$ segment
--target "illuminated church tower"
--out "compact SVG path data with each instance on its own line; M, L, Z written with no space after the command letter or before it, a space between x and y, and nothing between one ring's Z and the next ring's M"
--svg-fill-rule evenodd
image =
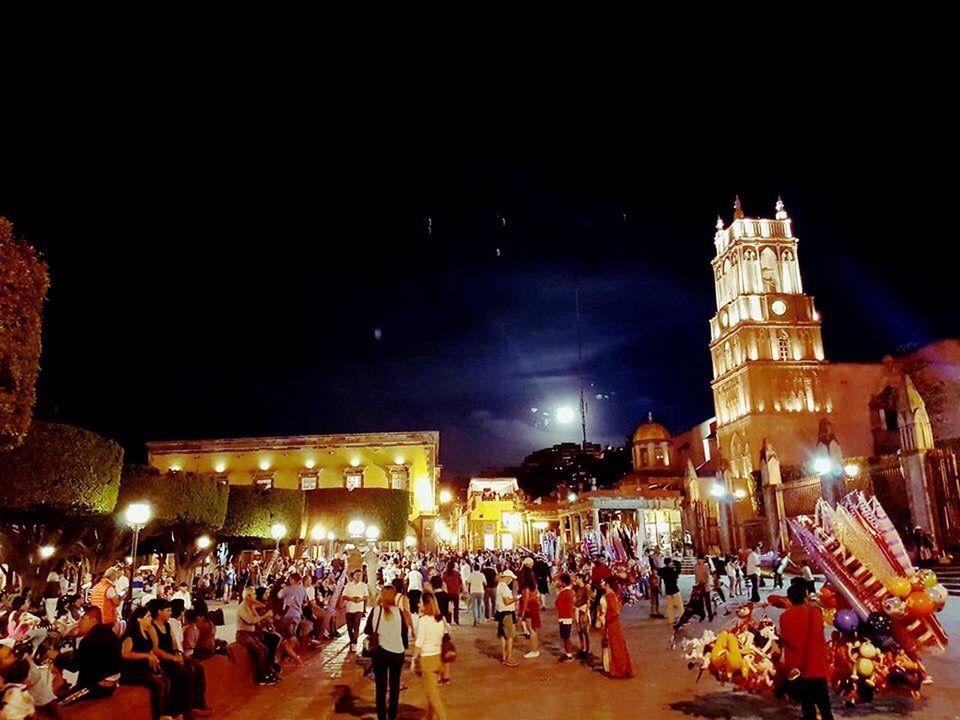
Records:
M716 256L712 262L715 280L717 312L710 322L713 375L712 388L717 421L718 443L722 457L728 461L732 477L745 477L760 466L760 451L765 438L774 444L780 457L790 462L803 462L810 448L816 447L819 418L833 412L832 402L824 387L825 362L819 317L812 297L804 294L791 218L778 198L775 219L758 219L746 217L737 198L732 222L726 228L719 217L715 236Z

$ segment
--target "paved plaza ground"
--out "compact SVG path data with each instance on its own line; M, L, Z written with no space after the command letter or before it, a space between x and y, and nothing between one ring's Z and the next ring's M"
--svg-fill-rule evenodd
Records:
M520 639L516 656L521 667L510 669L500 665L495 623L453 628L460 657L453 666L452 683L441 690L451 720L513 717L546 719L567 717L582 720L624 719L633 717L775 719L799 717L799 709L783 706L771 698L762 698L723 687L707 676L697 684L695 672L689 671L680 650L669 650L671 633L665 620L649 620L646 603L625 609L624 623L636 677L630 680L610 680L581 662L558 664L560 646L553 610L545 613L543 653L536 660L525 660L526 642ZM925 689L924 699L918 702L902 697L882 698L872 705L848 709L834 707L837 717L960 719L960 598L951 598L952 606L940 616L956 641L942 657L928 656L926 663L936 683ZM375 717L372 678L356 682L331 716L339 720ZM404 672L404 681L409 687L401 695L401 719L412 720L425 717L425 697L416 674ZM710 626L719 629L731 620L720 616ZM682 578L684 597L689 593L690 578ZM693 625L692 634L699 634L708 624ZM592 637L599 647L599 634ZM284 714L276 717L300 717Z

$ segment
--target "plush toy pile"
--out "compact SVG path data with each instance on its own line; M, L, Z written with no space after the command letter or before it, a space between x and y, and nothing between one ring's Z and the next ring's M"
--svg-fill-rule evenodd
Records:
M834 627L827 648L831 687L849 703L870 702L877 692L903 692L918 697L922 686L930 681L920 659L922 652L944 650L948 639L935 614L944 608L949 595L932 570L914 569L900 537L879 502L858 492L847 495L835 509L820 499L813 519L805 516L790 520L791 529L811 561L828 580L815 598L823 609L825 623ZM737 611L738 618L734 626L717 634L708 629L702 636L685 642L685 656L692 668L757 694L774 688L780 651L776 627L765 611L759 620L753 619L754 607L748 604ZM767 599L770 605L786 607L786 597L772 595Z
M748 604L737 611L737 621L730 629L721 631L718 635L707 629L700 638L688 640L684 643L685 655L691 669L698 668L700 677L706 671L722 683L730 682L750 692L762 693L774 687L775 661L780 652L779 639L775 624L765 613L758 621L753 618L753 606Z

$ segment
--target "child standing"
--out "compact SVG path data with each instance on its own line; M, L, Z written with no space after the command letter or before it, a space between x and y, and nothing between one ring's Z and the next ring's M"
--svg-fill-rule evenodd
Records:
M572 580L569 574L563 572L558 579L559 591L555 602L559 627L559 634L563 645L564 653L560 661L568 661L573 659L571 637L575 611L576 597L571 587Z
M649 582L650 608L650 618L662 618L663 616L659 610L659 601L661 590L661 581L657 568L651 567Z

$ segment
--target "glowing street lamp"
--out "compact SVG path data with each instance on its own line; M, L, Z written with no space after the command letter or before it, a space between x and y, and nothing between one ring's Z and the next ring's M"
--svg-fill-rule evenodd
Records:
M348 532L351 537L362 537L366 528L365 524L362 520L357 519L349 521L347 528Z
M404 543L405 547L410 548L416 546L417 542L417 538L411 535L405 537Z
M336 538L336 534L332 531L328 531L327 536L327 540L333 542Z
M849 463L844 466L844 471L847 476L852 478L858 476L860 471L859 466L855 463Z
M818 475L824 475L830 472L832 464L829 458L825 457L819 457L814 460L813 466L815 471Z
M281 523L276 523L271 526L270 531L271 536L275 541L275 555L279 555L279 550L280 540L286 535L287 529L285 525Z
M46 545L39 548L39 554L42 559L46 560L50 558L54 555L56 550L54 546L50 545Z
M149 521L152 513L152 509L150 505L146 503L132 503L126 508L125 515L126 524L133 530L130 575L130 588L132 593L134 583L139 533Z
M448 490L444 489L440 491L439 498L441 504L447 504L451 502L453 498L452 493Z
M325 537L325 532L321 525L315 525L312 529L310 534L312 539L316 542L320 541Z
M197 548L201 551L205 551L211 546L212 542L211 538L207 535L203 535L198 537L196 541Z
M380 532L379 528L375 525L371 525L366 527L365 536L368 541L375 541L379 538Z

